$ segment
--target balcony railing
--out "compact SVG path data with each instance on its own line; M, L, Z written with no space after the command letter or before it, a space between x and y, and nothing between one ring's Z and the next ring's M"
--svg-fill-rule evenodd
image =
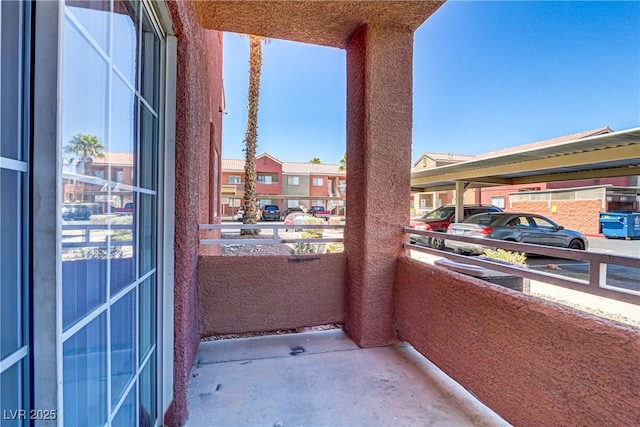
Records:
M504 241L500 240L484 239L446 234L438 232L417 230L406 226L404 232L428 237L480 244L489 247L571 260L587 261L589 265L588 280L582 280L512 265L504 264L474 257L460 255L436 249L410 244L405 244L405 248L439 256L459 262L482 267L579 291L603 297L634 304L640 304L640 292L632 290L607 285L607 265L614 265L631 268L636 275L640 274L640 258L620 255L604 254L578 250Z
M343 230L345 225L315 224L294 225L272 224L274 225L261 224L251 225L239 224L200 224L200 230L220 230L239 231L242 229L257 230L263 231L272 230L272 237L261 239L200 239L200 245L231 244L251 244L255 245L274 244L301 243L342 243L345 237L299 238L281 237L279 233L283 231L295 229L296 230Z

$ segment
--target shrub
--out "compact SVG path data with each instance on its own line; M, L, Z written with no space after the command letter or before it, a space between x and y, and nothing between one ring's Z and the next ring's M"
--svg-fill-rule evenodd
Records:
M524 267L528 267L526 260L527 259L525 253L506 251L508 250L500 249L496 250L486 249L483 255L487 258L505 263L512 264Z

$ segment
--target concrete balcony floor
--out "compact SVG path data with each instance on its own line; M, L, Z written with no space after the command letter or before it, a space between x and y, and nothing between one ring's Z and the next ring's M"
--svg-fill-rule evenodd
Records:
M188 394L190 415L186 426L463 426L497 426L509 425L407 344L365 349L358 348L341 330L324 331L205 342L200 344L197 362L189 386Z

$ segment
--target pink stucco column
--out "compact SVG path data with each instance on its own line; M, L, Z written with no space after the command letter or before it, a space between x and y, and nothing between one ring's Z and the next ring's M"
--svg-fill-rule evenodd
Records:
M394 276L404 237L402 229L409 221L412 112L412 72L413 32L402 28L373 25L363 25L354 33L347 46L347 205L345 239L345 248L347 259L347 316L345 330L357 344L364 347L388 344L394 340Z

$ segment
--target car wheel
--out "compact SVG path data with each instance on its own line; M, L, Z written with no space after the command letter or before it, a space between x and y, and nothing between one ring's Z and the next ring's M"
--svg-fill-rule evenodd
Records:
M585 248L585 246L583 242L577 239L575 239L570 242L568 247L571 249L582 250L586 249Z
M431 247L440 250L444 250L445 246L445 244L444 239L436 238L432 238L429 243Z

